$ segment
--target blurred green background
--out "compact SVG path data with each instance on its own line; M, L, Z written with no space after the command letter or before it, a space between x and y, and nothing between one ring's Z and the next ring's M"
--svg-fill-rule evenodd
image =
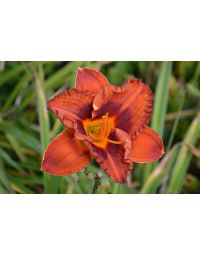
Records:
M129 194L148 193L200 193L200 66L200 62L115 62L111 61L97 62L89 62L81 61L79 62L0 62L0 193L92 193L108 194L125 193ZM102 72L112 84L120 86L130 77L137 77L149 84L154 93L154 110L150 126L160 134L164 141L166 153L160 161L149 164L135 164L127 179L127 184L121 185L115 183L108 177L104 173L94 161L85 170L73 175L64 177L57 177L42 173L39 168L43 152L47 145L63 128L61 124L52 113L46 110L46 101L56 93L75 86L76 71L78 67L94 68Z

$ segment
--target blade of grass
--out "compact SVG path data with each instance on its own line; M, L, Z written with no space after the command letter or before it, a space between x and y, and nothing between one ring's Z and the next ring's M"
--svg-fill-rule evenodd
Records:
M21 194L34 194L34 191L29 188L26 186L17 181L15 182L14 180L12 183L12 188L17 192Z
M27 82L31 75L29 73L25 73L16 85L12 91L9 96L6 100L4 105L3 106L1 110L1 112L3 112L7 111L20 91L23 87L26 82Z
M12 79L14 77L18 75L24 71L25 69L24 64L22 63L18 63L20 64L16 65L16 67L10 70L2 72L1 74L0 85L1 86L5 83Z
M38 185L42 185L43 183L43 182L42 178L34 176L33 178L33 176L29 176L23 177L20 176L20 183L24 185L33 185L31 184ZM11 176L10 178L11 182L15 182L19 181L19 177L17 176Z
M184 90L182 94L184 95L180 95L181 97L181 101L179 106L179 110L173 125L171 133L169 139L166 149L166 153L168 152L171 147L171 145L172 145L175 134L178 124L180 118L180 114L184 104L185 98L185 94L186 94Z
M194 83L199 83L200 73L200 62L198 62L196 68L196 69L192 78L191 82Z
M21 130L17 127L12 124L14 123L3 122L1 119L0 122L0 131L2 131L5 133L9 133L12 135L19 141L24 145L30 148L39 153L41 153L41 147L38 140L31 134L24 130Z
M158 133L161 137L163 136L164 128L165 116L167 109L168 96L169 86L169 81L171 76L172 68L172 62L163 62L161 66L161 69L158 81L156 88L155 96L154 101L154 110L152 118L151 126L154 130L158 132Z
M84 64L83 63L82 61L78 62L72 62L65 65L64 67L60 69L54 74L50 77L44 82L44 87L50 89L57 87L58 87L68 79L68 76L70 76L76 68L80 67ZM72 82L75 82L73 79Z
M166 116L168 97L169 85L169 81L171 76L172 68L172 62L163 62L161 66L160 74L159 75L155 93L154 104L154 109L152 118L151 127L161 136L159 137L163 137L165 118L165 114ZM144 172L144 181L145 183L147 179L150 174L156 166L157 162L153 162L153 163L147 165L147 166Z
M200 99L200 89L197 88L194 84L190 83L187 85L188 92L189 94Z
M33 156L35 156L35 152L33 150L23 147L24 148L20 147L21 148L21 152L25 155L25 154ZM0 141L0 147L5 148L3 149L13 150L12 146L6 141Z
M61 132L62 126L62 125L59 119L56 119L53 126L51 131L51 135L49 136L54 137L59 133L60 130Z
M172 121L176 119L178 114L179 116L179 118L183 118L192 117L197 114L197 110L195 109L189 109L187 110L183 110L179 113L180 112L173 112L166 114L165 119L165 121Z
M140 192L142 194L155 194L158 188L161 183L162 179L167 175L168 175L171 170L173 164L176 158L177 152L178 152L179 144L176 144L165 156L157 166L154 171L150 174L142 188Z
M6 189L6 193L15 193L11 186L10 181L7 176L5 170L4 166L3 161L4 160L0 159L0 181L2 189ZM1 194L3 192L1 191L0 191Z
M42 67L42 63L39 63L39 73L35 73L35 80L37 99L37 105L39 117L40 133L41 143L43 152L45 150L49 142L49 130L50 132L49 124L49 120L47 110L45 95L43 87L44 80L44 76Z
M73 189L79 194L83 194L84 193L80 187L80 185L75 181L73 176L66 176L64 177L71 186L72 184Z
M20 171L21 169L17 163L16 164L16 160L15 162L8 153L1 148L0 149L0 158L1 158L11 166L16 169Z
M74 70L76 70L76 68L83 66L83 63L85 62L70 62L72 63L68 63L63 67L49 77L47 78L49 79L45 80L43 85L44 89L55 89L61 87L67 80L70 81L74 82L74 80L72 80L72 78L74 74ZM25 108L34 98L35 94L35 91L32 90L30 86L30 89L28 89L23 101L20 105L19 107L21 110Z
M0 183L0 194L8 194L9 193Z
M171 168L175 155L175 152L173 156L169 151L171 147L174 137L178 124L180 118L180 114L184 104L185 96L185 91L183 91L183 95L181 96L181 100L178 113L177 112L176 118L173 125L172 129L167 146L166 150L166 154L167 154L162 160L156 167L154 171L149 175L141 191L141 193L151 193L151 194L155 193L158 187L160 182L163 177L164 173L167 174L170 165ZM170 158L171 160L171 161L169 160Z
M115 183L113 186L113 194L119 194L121 189L121 184Z
M40 166L39 162L35 160L35 156L32 160L27 160L27 161L22 163L18 163L19 166L24 169L30 170L34 172L37 172L38 175L38 171L40 167Z
M13 149L14 150L21 161L24 162L26 161L26 158L23 153L18 142L13 136L8 133L6 133L6 137L11 145Z
M195 145L196 141L200 134L200 113L198 113L196 117L194 119L185 136L183 144L181 146L179 154L173 169L172 175L170 179L169 184L167 188L167 193L174 193L176 194L181 192L182 186L184 182L184 179L192 156L192 152L189 145Z
M48 115L46 104L45 94L44 89L44 76L42 63L40 62L38 65L38 69L39 71L34 73L35 79L36 90L37 100L37 106L39 118L40 136L42 148L43 153L44 152L50 140L49 134L50 134L49 120ZM56 193L58 190L59 184L60 183L55 180L59 179L46 173L44 173L44 192L47 193Z

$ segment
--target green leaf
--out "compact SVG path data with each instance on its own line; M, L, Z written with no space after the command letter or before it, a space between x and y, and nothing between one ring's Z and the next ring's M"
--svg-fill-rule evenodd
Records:
M149 175L140 192L142 194L152 194L156 193L157 190L163 179L163 178L167 176L171 170L171 168L176 158L177 152L178 152L179 144L176 144L164 157L157 166L153 172Z
M0 149L0 158L1 158L11 166L16 169L20 171L21 169L18 164L14 161L8 153L1 148Z
M35 73L35 80L37 99L37 106L39 118L40 136L42 148L43 152L45 150L49 142L49 134L50 130L49 125L49 121L47 109L47 105L45 97L44 86L44 77L42 65L40 62L39 67L39 73Z
M11 135L12 134L7 133L5 134L12 147L21 161L24 162L26 161L26 157L25 156L22 152L21 148L16 138Z
M18 75L24 71L25 69L25 67L23 63L21 64L22 63L17 63L15 67L10 70L7 71L7 70L1 73L0 86L1 86L5 83L9 81L14 77Z
M154 109L152 119L151 126L154 130L158 132L158 133L161 137L163 136L165 119L165 115L167 111L167 107L169 87L169 83L171 75L172 69L172 62L163 62L161 66L161 68L155 93L154 102Z
M176 118L174 122L170 136L168 142L166 149L166 152L168 152L171 147L171 145L172 145L175 134L175 132L176 132L180 117L181 111L183 107L185 100L185 91L181 92L183 93L180 92L181 99L179 107L179 110L176 116Z
M172 68L172 62L167 62L167 61L162 63L160 73L159 75L155 93L154 102L154 108L151 125L152 129L153 129L161 136L159 137L163 137L164 128L165 120L165 116L167 111L167 107L169 90L169 81L171 76ZM148 164L144 172L144 182L145 182L150 174L155 168L157 163L153 161L153 163Z
M195 97L200 99L200 89L192 83L189 83L187 86L187 87L189 94Z
M185 176L192 156L192 152L190 148L190 145L195 145L195 144L197 140L200 135L200 112L194 119L189 128L186 134L182 145L181 146L180 151L173 169L172 175L167 189L167 193L180 193L183 185Z
M15 193L11 186L10 180L9 179L6 174L4 167L3 161L4 160L0 159L0 184L1 188L0 189L0 193Z
M15 99L23 88L24 85L28 80L31 76L29 73L25 73L16 85L8 97L9 98L6 98L5 104L3 106L1 110L1 112L3 112L7 111Z
M76 68L81 67L83 64L83 62L72 62L67 64L62 68L57 71L57 72L52 75L45 81L44 86L46 88L50 89L61 86L67 80L72 80L70 81L75 82L72 78L72 76L71 76Z
M13 181L12 185L15 191L21 194L34 194L34 191L28 187L24 185L17 181Z
M73 188L78 194L83 194L84 193L81 188L77 181L74 179L74 176L66 176L64 177L67 181Z
M3 122L1 119L0 122L0 131L3 131L4 133L8 133L12 135L19 141L24 145L25 145L30 148L39 153L41 153L41 148L39 142L33 135L28 132L24 130L19 129L17 126L13 125L13 123Z
M45 97L44 86L44 76L42 63L39 63L38 66L39 72L35 72L35 80L37 99L37 105L39 118L40 136L41 143L42 147L42 151L44 152L50 140L50 136L49 138L50 132L49 121L47 109L47 105ZM61 177L52 176L48 173L44 173L44 192L47 193L57 193L59 189L60 181Z
M85 63L83 62L71 62L69 63L68 63L63 67L54 73L44 81L43 87L46 89L54 89L59 88L64 85L66 81L69 81L70 83L70 87L73 87L75 83L74 79L75 75L75 72L77 68L82 66ZM31 89L31 86L30 89L27 89L27 92L22 103L21 103L19 107L21 110L27 107L28 104L33 100L35 95L35 91Z

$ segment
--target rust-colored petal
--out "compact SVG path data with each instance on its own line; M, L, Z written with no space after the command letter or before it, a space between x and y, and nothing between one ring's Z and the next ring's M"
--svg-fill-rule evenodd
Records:
M100 90L99 91L96 95L93 101L94 117L95 115L95 113L97 113L99 109L105 105L106 105L106 103L110 100L113 95L112 85L110 85L103 88Z
M93 103L94 110L92 114L93 118L101 116L107 113L111 116L116 116L116 127L123 130L129 134L133 138L135 138L148 124L150 120L153 107L153 95L151 90L148 85L144 84L141 80L135 79L129 79L127 83L122 87L118 87L110 86L110 92L108 88L106 88L106 91L101 90L95 97Z
M162 156L164 152L164 148L162 140L155 131L148 127L146 127L136 138L136 139L132 141L132 143L131 158L133 162L144 163L151 162L155 160L157 160Z
M131 151L132 143L131 138L127 133L120 129L116 128L114 128L109 138L113 139L112 138L114 135L114 140L116 136L117 141L121 142L121 146L123 146L124 150L124 162L126 163L130 163L132 162L131 157Z
M74 132L70 130L65 130L55 138L48 146L44 154L41 169L46 172L56 175L60 176L65 175L72 174L82 169L87 165L88 165L91 159L89 150L87 146L81 141L77 140L74 136Z
M96 93L102 88L108 86L109 84L108 80L106 79L104 75L97 71L93 69L83 68L79 68L77 72L76 83L76 87L77 89L86 90Z
M101 167L107 175L111 177L114 181L120 183L124 183L126 180L127 174L129 170L131 170L133 165L130 161L130 152L131 146L130 137L124 132L120 130L117 129L113 131L109 137L110 140L115 141L121 141L121 144L116 144L109 142L108 142L106 147L105 149L101 148L98 147L92 144L90 146L90 150L91 154L96 160Z
M88 91L81 91L77 89L71 89L59 94L48 101L48 108L60 119L63 124L71 128L73 128L74 121L75 122L83 120L81 119L89 118L91 113L94 94Z

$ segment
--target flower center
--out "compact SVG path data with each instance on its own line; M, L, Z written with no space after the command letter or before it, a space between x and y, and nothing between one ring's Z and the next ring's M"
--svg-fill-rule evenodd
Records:
M111 140L108 138L111 132L112 128L116 127L115 126L115 122L113 117L109 117L109 115L107 112L105 116L104 114L100 119L92 120L90 120L88 119L83 122L84 128L86 132L86 134L94 139L93 145L94 144L99 147L104 148L106 147L108 141L109 142L115 144L121 144L121 142Z

